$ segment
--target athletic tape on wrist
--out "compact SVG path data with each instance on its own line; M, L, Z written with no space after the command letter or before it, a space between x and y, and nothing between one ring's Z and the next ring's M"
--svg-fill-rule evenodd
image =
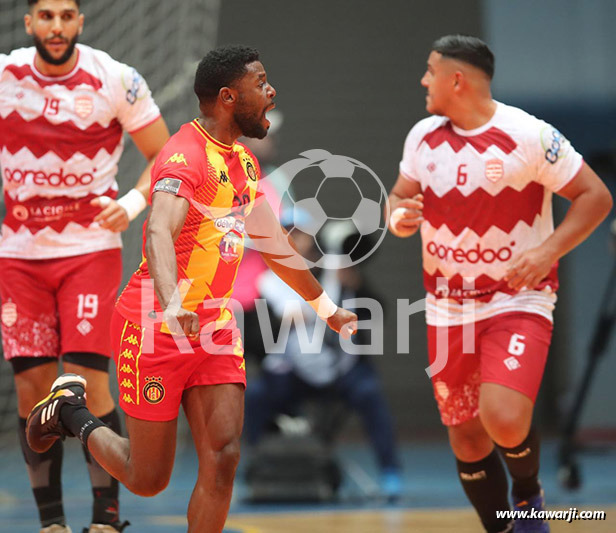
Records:
M123 209L124 207L130 221L134 220L147 206L147 202L143 195L137 189L133 188L126 194L116 201Z
M335 314L338 308L338 307L330 298L324 290L320 296L313 300L307 302L315 311L321 319L325 320Z

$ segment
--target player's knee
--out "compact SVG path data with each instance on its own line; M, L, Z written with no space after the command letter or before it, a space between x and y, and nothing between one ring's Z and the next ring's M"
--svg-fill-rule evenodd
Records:
M531 419L525 409L518 409L513 406L507 406L509 407L497 410L490 410L489 412L480 414L483 423L491 437L498 445L505 447L514 447L520 444L525 438L530 428Z
M131 479L126 481L125 484L130 491L137 495L144 497L152 497L163 491L168 485L171 476L167 473L150 471L139 476L135 476Z
M480 460L490 453L493 447L492 440L485 430L477 420L474 419L458 426L452 426L448 427L450 444L455 456L462 461L473 462Z
M36 404L49 394L50 384L52 383L33 381L31 383L21 384L17 388L17 396L18 410L20 414L25 413L26 416Z
M234 438L229 440L221 446L215 452L215 458L216 480L217 485L225 486L230 484L232 485L235 474L240 458L240 445L239 438Z

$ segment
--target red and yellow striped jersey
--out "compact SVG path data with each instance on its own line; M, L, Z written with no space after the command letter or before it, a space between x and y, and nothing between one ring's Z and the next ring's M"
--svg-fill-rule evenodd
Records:
M227 304L233 290L233 285L243 253L244 243L244 218L254 207L256 199L261 197L258 188L260 169L256 158L245 146L237 142L230 146L222 143L210 136L197 120L192 120L171 137L159 154L153 166L150 196L158 190L185 198L190 204L184 224L175 243L178 275L178 288L183 299L183 307L198 314L202 325L207 322L220 322L220 327L233 317ZM123 316L137 323L160 319L161 309L154 292L144 251L142 262L118 300L117 309ZM163 324L162 331L167 331Z

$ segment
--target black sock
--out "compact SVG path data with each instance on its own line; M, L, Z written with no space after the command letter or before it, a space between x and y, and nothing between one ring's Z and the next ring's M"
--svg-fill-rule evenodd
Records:
M118 499L119 491L119 486L118 481L105 471L91 455L85 446L83 448L86 459L92 486L92 492L94 497L92 515L92 523L103 524L114 524L119 523L119 503ZM121 435L121 429L120 418L116 409L105 415L100 417L100 421L117 433Z
M63 455L63 448L61 440L56 441L49 450L41 455L31 450L27 443L25 431L27 419L19 418L19 426L18 431L19 439L39 514L40 521L43 528L53 524L65 525L66 521L64 513L62 500L61 471Z
M519 445L513 448L498 447L507 466L513 481L512 492L515 501L521 501L526 500L538 494L541 490L538 479L540 448L540 441L537 432L532 428L524 441Z
M87 447L87 440L92 431L97 428L105 425L102 421L93 415L85 406L79 405L77 406L69 404L65 404L61 409L60 414L60 418L63 425L72 435L79 438L83 445Z
M508 484L505 470L497 451L494 449L489 455L480 461L469 463L456 459L459 476L464 490L469 500L477 512L484 527L488 533L497 533L509 531L509 520L497 519L496 511L510 509L508 498Z

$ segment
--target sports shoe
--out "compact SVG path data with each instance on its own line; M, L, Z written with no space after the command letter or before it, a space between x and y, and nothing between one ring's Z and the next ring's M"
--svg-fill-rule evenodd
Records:
M117 522L112 525L108 524L93 524L88 528L84 528L82 533L120 533L131 523L128 521L124 521L123 523Z
M550 531L549 525L547 521L540 519L530 519L526 520L516 519L513 529L514 533L549 533ZM526 500L522 501L514 502L514 511L528 512L529 516L533 509L537 511L545 511L545 501L544 492L542 489L538 494Z
M76 374L67 373L57 378L52 385L50 394L33 407L27 419L26 426L26 433L27 441L31 449L38 453L45 453L59 437L63 439L67 436L74 436L62 424L60 417L61 408L66 404L86 406L86 395L85 391L86 379Z
M41 529L39 533L72 533L72 531L69 526L65 525L53 524L52 525Z
M392 468L387 468L382 470L380 481L381 494L386 498L387 501L392 502L396 501L402 496L402 478L399 470Z
M117 522L114 524L91 524L89 529L85 526L82 533L122 533L122 532L126 526L130 526L130 523L127 519L123 522Z

